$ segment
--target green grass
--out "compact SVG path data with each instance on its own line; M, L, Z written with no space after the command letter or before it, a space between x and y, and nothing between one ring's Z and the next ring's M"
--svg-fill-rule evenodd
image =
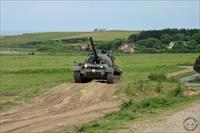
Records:
M15 44L22 44L33 41L41 41L52 40L56 40L70 38L74 38L87 37L91 36L94 37L95 41L109 41L117 39L127 39L127 37L131 34L138 33L135 31L106 31L104 32L55 32L37 33L25 34L21 35L11 36L5 36L0 38L0 41L2 45Z
M73 82L72 68L74 64L74 61L81 62L86 58L86 54L69 54L61 54L49 55L45 54L37 55L0 55L0 72L1 76L0 89L0 94L2 97L0 105L6 102L14 101L17 99L30 99L40 94L55 85L66 82ZM141 80L146 79L149 74L154 72L165 73L172 70L176 68L176 65L181 63L188 64L192 64L197 55L198 54L138 54L126 55L124 54L116 56L116 63L121 66L124 72L122 79L122 83L116 93L120 94L122 92L128 94L135 94L134 89L138 89L133 87L137 82L141 82ZM153 88L160 87L157 83L152 81L151 83L145 84L149 89L148 84ZM173 86L173 82L167 85L169 86ZM148 80L143 82L149 82ZM123 85L124 87L129 89L124 89Z
M117 112L108 113L104 118L90 122L90 123L75 127L76 128L72 129L71 128L72 132L81 133L94 133L92 132L103 133L116 132L120 129L127 129L127 128L126 123L137 119L146 117L147 118L153 115L155 115L159 113L164 110L167 110L171 108L176 108L181 107L185 104L187 104L191 102L199 100L198 96L188 97L184 97L160 96L155 96L157 97L153 97L145 99L141 101L135 100L137 99L132 99L122 105L121 110ZM58 133L65 132L63 131L68 131L68 129L62 129L62 131L58 131ZM126 128L123 128L123 126L126 127Z
M173 108L173 110L177 110L192 102L197 102L199 99L199 95L193 96L188 97L183 95L184 89L184 88L180 83L169 86L170 82L166 82L161 86L162 90L155 95L150 94L147 92L151 92L156 89L156 82L146 81L145 81L143 86L141 89L141 82L131 84L127 84L121 87L125 90L128 91L127 96L128 96L128 100L124 101L121 105L121 107L120 111L108 113L103 117L82 125L76 126L69 128L70 127L63 128L57 131L57 133L62 133L68 131L70 131L76 133L94 133L92 132L103 133L116 132L125 129L127 129L127 123L130 123L140 118L141 119L147 119L153 116L156 117L156 114L157 115L163 111L166 111ZM144 93L144 95L137 95L139 91L140 92ZM174 87L172 88L168 89L170 88L168 87Z
M1 98L0 105L0 110L5 108L5 103L10 103L11 101L20 100L22 99L27 100L32 98L36 96L42 92L58 84L66 82L72 82L72 67L74 63L75 60L80 61L84 59L84 56L79 56L81 55L76 56L60 55L62 56L56 55L9 55L11 56L5 55L7 56L0 56L0 76L1 74L0 81L1 79L0 86L0 94Z
M197 99L196 97L184 97L178 94L182 94L181 86L177 83L177 79L172 81L164 79L160 81L148 79L149 74L158 73L166 73L176 69L176 66L181 64L192 64L198 54L124 54L116 56L116 63L121 66L124 72L123 74L122 81L113 95L120 99L122 94L125 94L128 99L129 100L124 102L120 111L108 114L104 118L79 127L79 126L72 130L79 132L107 132L116 130L128 122L142 117L154 114L163 110L178 106L179 105ZM84 60L86 55L76 54L58 54L52 55L43 54L39 55L0 55L0 72L1 76L0 89L0 97L1 95L0 108L1 111L13 107L20 101L30 100L34 97L37 96L46 91L50 88L59 84L73 81L72 68L75 61L80 62Z
M87 124L81 126L77 126L72 129L73 132L85 132L89 133L96 132L102 133L111 131L115 131L128 122L132 121L136 119L155 114L167 109L179 107L187 103L199 100L198 99L198 96L191 97L187 97L183 96L183 86L179 83L178 79L172 80L168 79L158 80L154 80L148 79L148 76L153 73L165 73L170 72L175 69L177 65L184 64L192 64L197 54L135 54L131 55L125 55L117 56L116 59L117 63L123 68L124 72L122 81L113 95L119 99L124 97L123 93L129 99L122 104L121 111L107 114L104 118L93 121ZM65 128L58 132L63 132L69 128Z
M173 108L175 110L182 107L187 104L193 102L197 102L199 99L199 95L193 96L187 97L189 96L184 96L184 87L181 83L177 83L175 84L167 81L163 81L163 83L159 86L160 90L156 91L158 83L161 83L156 81L153 82L148 80L141 80L144 82L140 82L132 83L132 85L128 84L121 86L121 90L123 87L123 89L125 93L127 97L128 95L128 100L127 100L121 104L121 108L120 111L108 113L103 117L88 123L80 126L76 126L70 129L66 128L61 129L58 133L71 130L72 132L81 133L91 133L95 132L102 133L106 133L113 132L125 129L127 129L127 128L126 124L131 122L139 118L143 118L146 117L146 119L154 115L154 117L161 112L164 111L168 110ZM155 93L150 93L153 92ZM137 94L140 93L139 95Z

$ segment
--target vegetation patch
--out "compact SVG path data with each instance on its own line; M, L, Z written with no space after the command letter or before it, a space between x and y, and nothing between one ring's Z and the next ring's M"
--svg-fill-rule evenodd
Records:
M196 72L200 73L200 57L199 55L196 59L193 67Z
M16 103L11 101L7 101L9 102L1 103L0 106L0 111L3 111L12 107L15 105L16 105Z
M123 103L119 112L114 112L107 114L104 118L99 120L93 121L88 124L82 125L84 126L76 127L74 130L74 132L84 132L91 133L95 131L96 132L105 132L114 131L119 128L123 125L129 121L131 121L141 117L148 116L152 114L159 113L160 111L168 109L172 107L176 107L188 102L190 102L196 99L198 99L197 96L195 97L173 96L167 95L162 95L160 96L152 97L139 101L135 99L131 99L126 102Z
M130 43L134 43L136 47L139 52L156 53L168 52L169 53L180 53L193 52L197 52L197 54L200 50L200 30L198 29L163 29L161 30L155 30L143 31L138 34L133 34L129 36L127 41Z
M148 76L149 79L151 80L162 81L166 80L167 77L166 76L164 73L150 73Z

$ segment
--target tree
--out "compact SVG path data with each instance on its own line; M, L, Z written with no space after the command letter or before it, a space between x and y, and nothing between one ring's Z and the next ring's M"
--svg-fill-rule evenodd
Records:
M184 49L185 47L183 42L181 41L176 41L174 47L173 45L173 49Z
M194 40L191 40L187 42L187 48L190 49L196 49L198 47L198 43Z
M121 45L126 42L125 41L124 39L117 39L112 41L107 42L103 42L102 44L97 45L97 48L103 50L117 50L119 47Z
M185 39L185 37L183 33L178 33L174 35L173 38L174 41L184 41Z
M196 40L199 45L200 43L200 32L197 33L193 35L192 34L192 38Z
M136 42L136 46L140 48L148 48L161 49L162 48L162 44L161 44L160 40L159 40L155 38L149 38L147 39L141 40Z
M196 72L200 73L200 56L198 56L194 64L193 68Z
M140 35L136 34L132 34L128 37L127 41L130 42L134 42L138 41L138 36Z
M161 39L162 43L167 44L169 44L170 43L172 39L170 35L167 33L161 35Z

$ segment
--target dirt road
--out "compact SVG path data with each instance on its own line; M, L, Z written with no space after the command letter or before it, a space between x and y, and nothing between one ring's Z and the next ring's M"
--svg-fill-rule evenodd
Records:
M104 83L91 82L86 84L78 84L72 83L62 84L52 89L41 96L33 100L32 103L26 104L21 105L6 112L0 114L0 123L1 127L0 130L1 133L10 132L26 133L35 132L41 132L58 128L58 127L75 125L76 124L85 123L105 115L105 113L119 110L119 103L115 101L111 101L106 98L111 94L115 87L115 85L111 85Z
M184 132L199 133L200 131L200 102L198 102L186 106L180 111L174 112L176 111L169 111L165 112L153 117L154 118L147 119L140 121L136 121L128 125L131 131L138 132L142 132L161 133L186 133ZM194 120L193 122L193 118L197 121L195 122Z
M186 73L191 72L193 71L193 67L191 66L180 66L178 67L183 68L183 70L172 72L168 74L167 73L167 78L174 77L178 75Z

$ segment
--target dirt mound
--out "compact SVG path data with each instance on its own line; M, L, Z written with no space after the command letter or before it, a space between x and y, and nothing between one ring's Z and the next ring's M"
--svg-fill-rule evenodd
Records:
M1 126L1 132L41 132L54 129L60 126L69 126L90 121L96 118L104 116L108 112L113 111L117 111L119 108L119 103L115 101L110 101L106 99L111 94L113 90L115 85L108 85L110 84L91 82L93 83L81 84L76 84L72 83L66 84L62 84L54 88L37 98L33 100L33 102L28 104L24 104L8 111L0 114L1 120L0 122Z

